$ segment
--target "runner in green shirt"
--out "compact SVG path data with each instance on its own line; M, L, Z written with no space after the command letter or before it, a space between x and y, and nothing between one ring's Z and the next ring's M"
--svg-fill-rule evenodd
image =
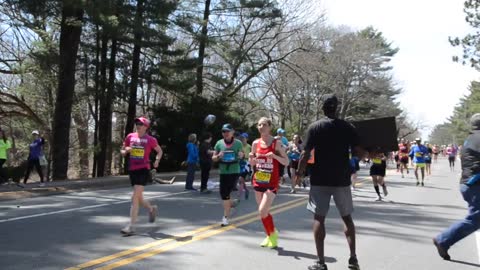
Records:
M223 138L217 142L214 148L215 152L212 158L214 162L219 162L220 178L220 194L223 201L224 214L221 225L225 226L229 225L228 218L230 215L230 210L239 201L232 201L230 194L234 188L240 173L240 168L239 161L245 156L242 149L243 147L242 143L238 140L234 138L234 130L231 124L224 124L222 128L222 134Z
M4 130L0 130L0 136L1 134L0 143L0 183L3 183L8 181L8 176L3 168L3 166L6 162L8 156L7 154L7 150L11 148L11 144L9 140L7 138Z

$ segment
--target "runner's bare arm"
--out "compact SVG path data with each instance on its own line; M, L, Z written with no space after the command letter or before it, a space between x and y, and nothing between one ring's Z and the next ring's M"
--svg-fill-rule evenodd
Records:
M249 160L248 160L251 167L254 168L252 167L256 166L256 159L255 152L257 148L257 141L255 141L252 143L251 152L249 154Z

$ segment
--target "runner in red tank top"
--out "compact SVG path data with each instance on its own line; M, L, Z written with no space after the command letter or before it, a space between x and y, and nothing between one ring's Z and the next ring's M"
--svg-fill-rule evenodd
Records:
M254 169L253 182L259 213L266 232L267 236L261 244L262 247L276 248L278 243L278 233L275 229L273 218L269 212L272 204L277 192L279 184L279 165L287 165L289 161L284 149L281 147L281 142L275 139L271 136L272 122L270 119L263 117L258 121L258 129L261 137L253 142L252 147L252 151L249 155L249 162Z

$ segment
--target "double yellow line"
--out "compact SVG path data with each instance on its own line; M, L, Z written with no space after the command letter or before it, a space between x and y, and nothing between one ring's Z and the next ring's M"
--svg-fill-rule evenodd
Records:
M220 224L215 224L203 227L169 238L160 240L107 256L100 258L72 267L65 269L68 270L79 270L88 268L109 262L118 259L122 259L96 269L106 270L113 269L133 263L150 257L197 241L202 240L227 231L231 230L258 220L258 212L253 212L248 214L231 219L231 225L224 227L220 227ZM306 198L300 198L274 206L271 210L271 214L279 213L298 207L306 203ZM128 256L137 253L139 254L129 257ZM186 238L190 239L186 241L181 240Z

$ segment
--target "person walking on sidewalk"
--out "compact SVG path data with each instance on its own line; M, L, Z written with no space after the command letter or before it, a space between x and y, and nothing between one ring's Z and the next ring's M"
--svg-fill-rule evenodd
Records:
M214 152L212 149L211 143L212 139L212 134L208 132L203 135L202 141L199 148L199 154L201 173L201 185L200 189L201 193L208 193L212 192L207 189L207 188L210 172L212 165L212 156Z
M231 124L223 124L222 131L223 139L219 140L214 147L215 151L212 161L219 162L220 178L220 194L223 204L224 211L221 224L223 226L229 225L228 219L230 216L231 208L236 206L238 200L231 200L231 194L237 182L240 172L239 160L243 158L244 156L242 143L238 140L234 138L234 130Z
M451 260L448 251L451 247L462 239L480 229L480 112L472 116L470 120L472 130L466 139L460 155L461 161L462 172L460 180L460 189L463 199L468 203L468 215L462 220L454 224L449 228L434 238L433 242L436 247L439 254L444 260Z
M249 155L249 164L254 168L253 183L258 210L267 236L260 245L264 247L276 248L278 244L278 232L275 227L272 215L270 213L270 209L278 191L280 178L279 165L287 166L289 160L280 140L275 138L271 135L272 123L271 119L263 117L258 120L257 128L260 134L260 138L254 141L252 145L252 150Z
M187 175L185 185L185 190L196 191L198 190L193 187L193 185L197 164L199 160L199 151L197 145L197 135L193 133L188 136L187 150L188 154L187 159Z
M7 138L4 130L0 129L0 184L8 182L8 176L4 168L3 167L5 164L7 160L8 155L7 153L10 148L11 148L11 144L9 140Z
M313 232L317 251L318 259L308 270L327 270L324 254L325 224L325 219L329 209L330 201L332 196L345 225L345 234L350 250L350 257L348 263L350 269L359 269L356 253L356 245L355 226L351 215L353 211L353 203L351 189L351 172L349 158L349 152L352 148L352 154L356 155L360 151L359 144L359 136L355 128L347 122L337 118L336 114L339 101L335 95L327 95L322 108L326 117L311 124L307 131L305 144L300 159L297 177L303 175L311 151L314 150L315 156L314 164L311 169L310 182L311 186L307 208L314 216Z
M29 154L27 164L27 168L23 183L26 184L32 170L34 166L40 178L41 183L40 186L44 186L44 177L42 168L40 163L40 159L43 155L42 147L45 143L45 139L41 136L38 130L34 130L32 133L33 138L33 142L29 146Z
M121 151L122 156L128 156L129 160L129 175L131 184L133 188L132 200L130 212L130 221L128 225L120 231L125 235L130 235L134 233L139 210L140 205L149 210L149 222L153 223L155 221L157 213L157 206L153 206L147 201L143 197L144 188L147 183L150 171L150 154L153 149L157 153L153 167L157 168L163 153L161 148L155 138L147 134L147 131L150 126L150 121L144 117L140 117L135 119L136 132L128 134L124 141Z

